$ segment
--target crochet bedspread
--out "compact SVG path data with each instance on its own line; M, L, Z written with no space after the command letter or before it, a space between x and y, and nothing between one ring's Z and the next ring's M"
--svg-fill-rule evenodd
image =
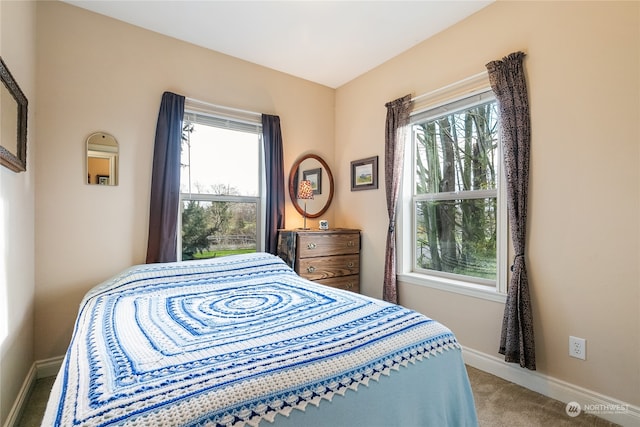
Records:
M97 426L116 425L159 426L168 425L257 426L262 420L273 421L278 414L287 415L294 409L304 410L309 403L316 405L385 375L396 375L395 370L460 347L450 330L439 323L412 310L357 294L330 288L303 279L278 258L268 254L258 253L210 260L135 266L89 291L81 304L72 338L49 400L43 425L70 426Z

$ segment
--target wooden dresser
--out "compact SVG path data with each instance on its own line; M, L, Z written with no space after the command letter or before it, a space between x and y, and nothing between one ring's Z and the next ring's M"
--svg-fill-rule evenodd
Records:
M332 229L330 230L279 230L278 245L278 255L301 276L310 280L333 287L359 292L360 240L360 231L353 229Z

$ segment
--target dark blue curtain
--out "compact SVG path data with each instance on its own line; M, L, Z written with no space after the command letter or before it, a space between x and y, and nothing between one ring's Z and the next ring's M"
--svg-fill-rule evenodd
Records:
M165 92L162 97L157 124L154 151L151 188L148 243L146 263L168 262L177 261L177 222L179 210L180 172L180 158L185 97L169 92Z
M285 220L284 207L285 203L284 178L283 145L280 124L280 118L277 116L262 114L262 127L265 156L266 188L267 192L266 197L266 219L265 242L265 252L276 254L277 250L278 229L283 228Z

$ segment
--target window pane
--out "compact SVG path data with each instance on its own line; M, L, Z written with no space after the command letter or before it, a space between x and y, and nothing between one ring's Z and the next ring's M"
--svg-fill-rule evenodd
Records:
M416 227L415 253L417 268L495 280L497 268L496 247L496 198L480 199L421 201L415 203Z
M497 153L498 134L497 123L497 109L495 101L486 103L413 125L416 162L415 167L415 194L420 194L495 189L497 185L498 158Z
M181 159L181 192L185 193L250 196L254 197L259 195L259 135L251 133L219 128L185 121L185 130L183 134L183 143Z
M182 204L182 260L210 258L239 253L256 252L257 244L256 224L257 218L257 203L251 202L207 201L184 200Z

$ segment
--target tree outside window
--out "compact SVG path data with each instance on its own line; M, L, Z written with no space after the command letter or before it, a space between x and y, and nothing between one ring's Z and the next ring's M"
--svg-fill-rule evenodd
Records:
M412 124L414 169L413 207L414 211L414 270L439 275L467 278L482 284L495 284L497 276L498 185L499 179L498 115L495 99L481 104L459 107L451 112L442 113L447 107L438 109L435 116L424 115Z
M260 221L260 171L260 135L258 126L236 123L191 113L185 115L183 126L183 137L181 161L181 228L179 234L180 255L182 260L211 258L239 253L254 252L258 250L258 233Z

